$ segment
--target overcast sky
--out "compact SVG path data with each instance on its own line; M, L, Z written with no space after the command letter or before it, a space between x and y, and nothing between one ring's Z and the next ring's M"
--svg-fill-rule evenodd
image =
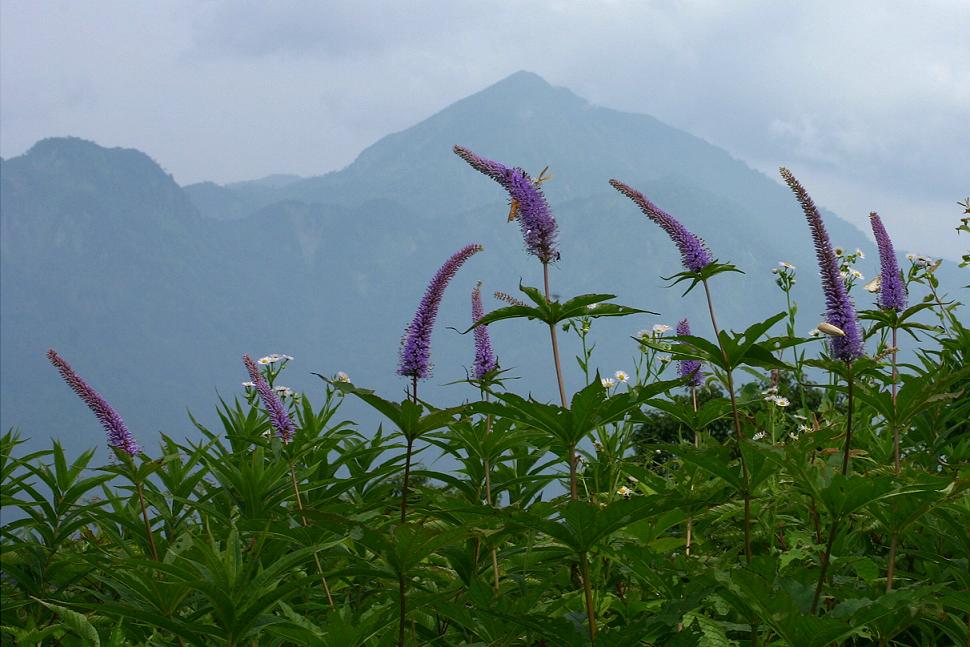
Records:
M20 155L41 137L75 134L107 146L135 147L148 153L183 184L204 180L231 182L276 173L319 174L348 165L363 148L520 69L533 71L599 105L649 114L718 145L775 177L778 164L789 165L819 202L864 227L869 209L880 211L905 250L956 257L970 245L952 234L961 212L955 203L970 193L970 0L870 1L563 1L253 2L178 0L163 2L48 2L0 0L0 156Z

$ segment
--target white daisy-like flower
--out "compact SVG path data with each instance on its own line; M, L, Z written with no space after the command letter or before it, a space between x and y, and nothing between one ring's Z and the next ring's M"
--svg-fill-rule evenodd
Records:
M621 383L626 383L629 379L629 375L625 372L621 370L615 372L614 376L617 381Z
M241 383L243 387L248 389L256 387L255 386L255 384L251 381L246 381Z
M764 431L760 431L755 434L752 438L754 440L760 440L764 438L765 438L766 434Z
M841 246L836 246L834 249L834 253L839 257L843 256L845 251Z
M650 330L642 329L636 333L636 337L641 340L645 340L650 339L652 335Z
M628 499L632 496L633 492L631 489L625 486L621 486L616 492L617 494L622 496L623 498Z
M336 374L336 380L340 382L350 383L350 377L346 372L342 371L338 371Z
M601 378L601 383L604 388L610 389L617 385L615 379L606 377L608 378Z
M849 272L844 270L840 271L840 276L843 280L844 282L849 276Z
M863 280L864 276L860 271L855 269L850 269L850 273L853 278L857 280Z
M654 335L661 335L665 333L671 329L670 325L662 324L656 324L652 326L652 331Z
M914 253L907 253L905 256L907 260L911 262L915 262L917 255Z
M860 259L864 259L866 257L865 256L861 249L857 248L856 248L855 252L855 256Z
M267 365L272 363L273 361L271 357L269 356L265 356L258 359L257 362L262 365Z
M272 389L279 394L284 397L288 397L293 396L294 392L291 388L284 386L276 386Z
M775 404L780 407L786 407L790 405L790 402L786 397L777 396L773 399Z
M281 357L285 360L288 361L292 361L294 358L295 357L285 354L284 353Z
M661 364L666 364L672 361L672 357L669 355L665 354L659 356L658 359Z
M792 270L796 269L796 266L788 262L784 261L779 261L779 266L786 269Z

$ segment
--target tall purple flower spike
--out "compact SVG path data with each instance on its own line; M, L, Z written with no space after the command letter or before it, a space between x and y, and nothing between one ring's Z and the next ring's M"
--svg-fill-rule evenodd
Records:
M830 337L832 357L845 361L851 361L864 355L861 330L857 320L855 309L846 289L845 284L840 274L839 263L833 249L821 216L815 204L807 192L787 168L781 167L780 172L785 181L794 193L804 212L810 228L820 269L821 282L826 302L826 322L842 330L846 335Z
M690 272L698 272L714 261L711 254L703 240L691 232L672 216L655 205L642 194L631 187L615 179L610 179L610 184L621 193L628 197L638 205L645 215L659 225L669 236L675 244L680 252L684 267Z
M475 169L496 181L509 193L510 198L518 204L518 218L527 251L545 263L556 261L560 258L557 245L558 227L542 191L535 181L522 168L510 168L498 162L481 157L467 149L456 145L453 151Z
M413 320L406 329L400 352L399 375L422 379L429 377L431 372L430 358L431 342L431 335L440 302L448 283L462 265L473 255L484 248L479 244L471 244L462 248L446 261L433 277L420 303Z
M252 382L268 414L271 424L279 438L285 443L289 443L295 432L295 426L277 394L272 390L256 364L249 355L245 353L243 360Z
M127 428L122 418L101 395L81 378L63 358L59 356L55 350L49 349L46 356L58 370L69 387L85 402L101 423L107 432L108 443L111 447L121 451L133 457L139 454L141 450L135 439Z
M877 213L870 212L870 221L880 256L880 282L878 304L881 308L900 312L906 308L907 296L896 257L892 242Z
M681 378L690 378L686 386L695 387L700 387L703 383L703 374L701 370L702 363L698 360L680 360L678 366L678 373ZM689 324L687 319L683 319L677 325L676 330L677 336L690 336L691 332Z
M497 361L494 355L486 324L475 328L473 332L475 343L475 356L472 374L475 379L480 380L487 374L497 368ZM472 307L472 324L477 322L485 315L480 292L481 282L478 282L474 288L471 295Z

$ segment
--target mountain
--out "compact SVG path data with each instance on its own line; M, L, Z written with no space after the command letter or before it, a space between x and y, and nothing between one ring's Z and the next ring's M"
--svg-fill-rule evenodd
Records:
M232 399L245 377L240 354L288 353L296 357L281 382L318 395L320 382L309 374L348 371L356 382L396 398L405 385L394 373L400 337L435 269L457 248L474 241L486 246L456 277L445 296L434 340L435 374L423 391L430 400L444 404L475 396L468 387L444 384L463 378L472 358L471 339L448 328L464 329L469 323L469 294L476 280L483 280L485 293L541 283L540 264L523 252L518 224L505 222L508 206L503 191L450 152L455 143L536 173L548 164L555 179L542 185L560 225L562 260L552 268L553 292L568 296L585 292L615 292L619 302L661 313L595 323L595 363L605 372L631 370L636 330L689 317L698 333L706 331L707 311L702 295L666 288L662 278L680 271L678 254L664 234L606 182L612 176L634 185L708 241L716 257L747 272L716 277L714 294L722 324L740 326L782 310L785 302L769 271L782 259L799 267L800 330L813 328L823 308L807 226L789 190L704 141L648 117L598 107L529 73L520 72L368 147L348 168L317 177L277 176L222 186L207 182L180 188L151 158L136 150L104 148L78 139L48 139L0 165L0 259L2 330L0 426L16 426L42 446L50 435L61 437L73 450L103 443L97 422L61 382L43 354L53 346L120 411L138 437L149 445L159 430L178 438L194 434L185 408L210 425L218 393ZM546 336L534 322L499 322L491 330L502 363L523 379L516 386L548 399L555 395ZM867 255L860 269L869 276L879 271L875 251L861 232L829 212L825 215L834 242ZM576 339L565 337L563 347L570 387L579 386Z

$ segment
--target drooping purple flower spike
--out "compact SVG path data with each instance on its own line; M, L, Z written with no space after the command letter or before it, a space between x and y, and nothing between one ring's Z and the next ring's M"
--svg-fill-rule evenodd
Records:
M703 383L703 374L701 369L702 363L698 360L680 360L678 366L678 375L682 378L691 378L686 386L695 387L700 387ZM676 330L677 336L690 336L691 332L689 324L687 319L683 319L677 325Z
M895 254L892 242L877 213L870 212L870 222L880 255L880 275L878 304L881 308L900 312L906 308L907 296Z
M511 200L518 205L518 218L527 251L545 263L556 261L560 258L557 243L558 227L539 184L520 168L510 168L498 162L481 157L466 148L456 145L453 151L475 169L496 181L508 192Z
M85 402L101 423L107 432L108 443L111 447L121 451L133 457L139 454L141 450L135 439L127 428L122 418L101 395L81 378L63 358L59 356L55 350L49 348L47 355L52 364L56 367L69 387Z
M628 197L636 203L648 218L654 221L668 234L680 252L684 267L690 272L698 272L711 263L713 258L704 241L691 232L672 216L658 207L637 190L615 179L610 179L610 184L621 193Z
M271 424L279 438L285 443L289 443L295 432L295 426L278 396L271 388L256 364L248 354L243 354L243 360L251 380L267 412Z
M473 255L484 248L479 244L470 244L461 249L448 259L434 275L420 303L413 320L406 329L401 347L398 374L418 379L424 379L430 376L431 370L430 359L431 335L440 302L448 283L462 265Z
M480 380L487 374L497 368L497 361L494 355L486 324L474 328L475 356L472 374L475 379ZM472 324L477 322L485 315L480 292L481 282L479 281L474 288L471 295L472 309Z
M826 322L842 330L846 335L829 337L833 357L845 361L850 361L863 356L862 334L857 319L855 309L846 289L845 284L840 274L839 264L823 221L818 209L807 192L787 168L781 167L780 172L785 181L794 193L804 212L810 228L820 269L821 282L826 302Z

